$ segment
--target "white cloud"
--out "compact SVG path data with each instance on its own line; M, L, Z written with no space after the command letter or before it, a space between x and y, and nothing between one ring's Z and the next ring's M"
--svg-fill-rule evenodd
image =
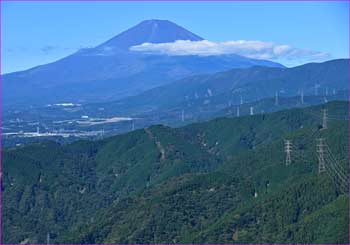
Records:
M329 57L329 54L322 52L297 48L287 45L282 45L269 42L257 41L239 40L220 42L213 42L206 40L198 41L182 40L178 40L170 43L144 43L140 45L132 46L129 50L154 54L164 54L174 56L187 55L210 56L214 55L235 54L257 59L267 59L276 60L280 59L289 60L299 60L301 59L310 61L324 59Z

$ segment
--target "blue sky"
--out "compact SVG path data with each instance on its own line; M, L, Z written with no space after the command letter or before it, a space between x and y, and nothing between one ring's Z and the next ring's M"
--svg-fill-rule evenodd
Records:
M180 2L27 2L2 2L2 74L25 69L57 60L82 48L95 46L146 19L167 19L180 25L206 39L215 42L222 42L230 40L256 40L287 45L298 48L328 53L328 59L349 57L349 2L343 2ZM301 65L306 60L295 60L291 61L280 59L279 61L288 66Z

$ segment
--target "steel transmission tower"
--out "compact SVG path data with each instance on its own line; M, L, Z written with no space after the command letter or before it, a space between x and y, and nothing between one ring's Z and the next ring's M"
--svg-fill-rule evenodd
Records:
M318 96L318 91L319 85L317 84L316 83L314 87L315 91L315 96Z
M292 145L291 140L285 140L285 148L286 156L285 163L287 166L291 164L291 159Z
M304 104L304 92L305 91L301 90L300 98L301 100L301 104Z
M275 97L275 106L278 106L279 104L278 93L276 90Z
M317 138L318 143L317 145L318 161L319 164L318 169L319 174L326 171L325 164L325 160L324 156L325 150L325 145L324 140L323 138L319 138L318 140Z
M250 107L250 115L254 115L254 107Z

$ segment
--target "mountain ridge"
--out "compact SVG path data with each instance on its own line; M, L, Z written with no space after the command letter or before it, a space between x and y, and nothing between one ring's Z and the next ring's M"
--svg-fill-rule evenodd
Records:
M175 81L169 84L148 90L135 96L112 102L108 105L104 105L107 109L113 107L116 112L120 107L120 113L130 107L130 111L137 111L148 110L152 108L164 109L169 107L173 109L178 108L186 109L191 111L193 106L210 106L211 102L215 106L219 106L226 107L229 101L234 105L240 105L241 95L245 103L275 96L276 91L285 97L300 96L300 90L303 90L304 95L310 95L315 93L315 85L318 84L318 94L326 96L327 90L329 95L348 88L348 81L349 73L348 68L350 61L349 59L339 59L318 63L312 63L290 68L283 68L256 66L243 69L236 68L225 71L207 75L196 75Z

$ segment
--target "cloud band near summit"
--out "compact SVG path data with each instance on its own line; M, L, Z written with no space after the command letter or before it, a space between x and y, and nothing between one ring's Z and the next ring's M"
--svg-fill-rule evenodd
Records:
M221 42L214 42L206 40L197 41L185 40L178 40L174 42L162 43L144 43L130 47L130 50L135 51L156 54L163 54L175 56L188 55L209 56L216 55L235 54L257 59L294 59L317 60L331 57L328 53L324 52L302 49L283 44L277 44L270 42L242 40L236 40Z

